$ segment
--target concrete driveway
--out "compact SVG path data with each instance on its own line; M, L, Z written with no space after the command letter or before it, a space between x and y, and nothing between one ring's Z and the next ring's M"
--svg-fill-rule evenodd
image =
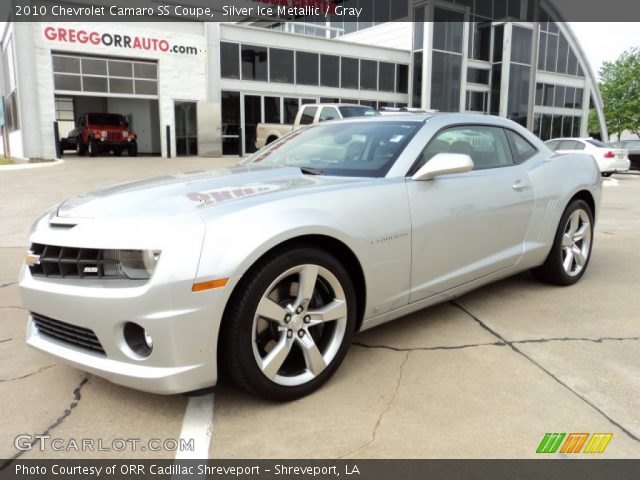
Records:
M27 348L24 342L26 314L20 303L16 282L32 220L50 206L68 196L101 186L127 180L230 165L237 159L83 158L68 157L63 165L20 171L0 171L0 394L4 412L0 421L0 457L170 458L175 456L206 455L215 458L533 458L545 432L610 432L614 434L603 458L640 458L640 418L637 411L640 394L640 298L636 293L640 280L640 175L618 175L606 181L604 201L597 226L593 257L587 274L577 286L562 288L541 285L525 274L497 283L447 303L358 335L343 365L332 380L315 395L287 404L275 404L251 398L222 381L216 388L196 396L157 396L126 389L66 366ZM21 453L13 445L17 434L44 434L59 439L64 451L53 451L45 438L32 451ZM99 440L112 450L81 453L67 447L71 440L84 438ZM175 452L169 439L195 438L195 452ZM117 451L115 439L140 439L136 447ZM149 439L160 439L161 450L149 449Z

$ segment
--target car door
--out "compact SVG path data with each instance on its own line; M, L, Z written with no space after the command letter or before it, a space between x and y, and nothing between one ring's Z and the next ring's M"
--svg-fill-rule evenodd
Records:
M510 145L504 130L499 127L484 125L462 125L443 129L433 136L422 152L415 170L439 153L446 152L468 154L474 162L474 171L438 176L428 181L414 181L408 177L407 184L412 224L412 243L411 302L426 298L514 265L523 255L525 239L533 207L533 190L524 165L515 163Z

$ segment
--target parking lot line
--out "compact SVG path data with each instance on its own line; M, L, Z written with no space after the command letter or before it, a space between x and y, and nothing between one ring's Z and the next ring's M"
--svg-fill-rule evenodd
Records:
M199 396L190 397L186 409L180 434L180 438L187 442L193 438L194 451L178 451L175 458L178 460L197 459L207 459L211 439L213 424L214 402L214 392Z

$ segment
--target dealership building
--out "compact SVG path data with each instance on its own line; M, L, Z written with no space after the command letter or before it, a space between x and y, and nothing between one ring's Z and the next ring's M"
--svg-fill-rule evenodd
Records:
M257 123L291 123L301 104L321 102L349 102L381 107L411 107L450 112L473 112L510 117L543 138L586 136L589 110L595 108L605 140L606 133L596 79L569 25L558 21L551 6L532 22L520 21L527 9L528 0L492 0L419 1L369 2L378 10L353 22L304 20L266 22L246 17L243 22L83 23L6 23L2 35L3 148L10 156L34 160L56 158L56 137L65 139L83 114L98 112L121 113L138 136L139 153L166 156L197 155L202 156L241 155L254 152Z

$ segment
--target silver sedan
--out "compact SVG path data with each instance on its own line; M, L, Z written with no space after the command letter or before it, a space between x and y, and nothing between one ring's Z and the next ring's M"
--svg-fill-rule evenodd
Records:
M363 118L323 123L298 130L257 152L237 168L172 176L115 186L70 199L35 221L19 286L28 315L27 344L79 368L130 387L157 393L177 393L215 385L220 366L238 386L253 394L282 401L312 393L331 377L345 356L353 334L460 295L485 284L529 269L541 281L567 286L576 283L587 270L601 192L601 175L593 157L576 153L559 158L527 130L510 121L495 117L459 114L432 114L410 116Z

